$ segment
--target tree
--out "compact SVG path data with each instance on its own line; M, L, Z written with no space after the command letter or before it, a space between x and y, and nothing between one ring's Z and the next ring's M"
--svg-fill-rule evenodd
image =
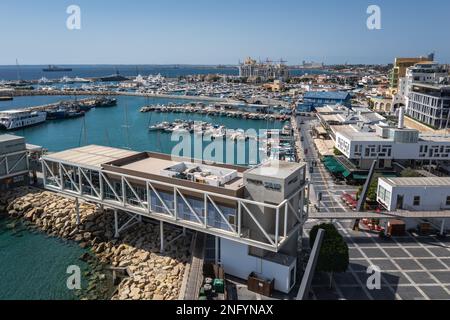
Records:
M320 251L317 266L317 271L329 273L330 279L330 289L332 285L333 273L342 273L347 271L349 264L349 249L347 244L344 239L339 233L333 224L321 224L313 227L310 233L310 246L313 247L317 236L318 230L321 229L326 230Z
M341 151L340 151L335 147L333 151L334 155L337 156L342 156L343 155Z
M380 174L376 173L375 173L372 178L370 186L368 191L366 200L372 201L373 202L377 201L378 181L381 176ZM358 200L362 193L363 186L361 186L358 191L357 194Z
M421 177L421 175L416 171L410 168L407 168L401 172L401 177L408 178L417 177Z

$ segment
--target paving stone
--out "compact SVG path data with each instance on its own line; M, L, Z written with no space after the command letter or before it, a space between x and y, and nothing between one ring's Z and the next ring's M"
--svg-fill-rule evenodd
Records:
M416 258L423 258L432 257L432 254L430 253L426 250L422 248L408 248L406 249L411 255L412 256Z
M345 299L350 300L368 300L370 299L362 288L357 287L353 287L349 288L348 287L344 288L340 288L341 291L345 298Z
M383 283L381 289L377 289L371 290L369 291L371 296L376 300L395 300L396 298L395 292L391 289L386 286L383 287Z
M431 272L438 280L440 283L445 284L450 284L450 271L433 271L435 272Z
M443 263L449 268L450 268L450 258L448 259L440 259L442 262Z
M350 258L363 258L363 256L361 252L356 248L349 248L349 254Z
M434 284L437 282L426 272L407 272L406 274L411 278L413 282L420 285L425 284Z
M368 249L364 248L363 251L369 259L370 258L383 258L387 257L385 253L380 249L376 248L377 249Z
M450 300L450 295L440 286L421 286L420 288L430 299L435 300Z
M398 287L396 292L402 299L407 300L422 300L427 299L414 287Z
M382 273L382 278L389 284L394 287L399 286L397 285L411 284L411 281L401 272L385 272L387 273Z
M385 271L390 270L390 271L394 270L398 270L398 269L392 261L388 259L374 260L372 259L371 261L373 265L374 265L380 268L381 271Z
M331 289L326 287L316 287L318 288L313 288L313 291L315 295L318 300L339 300L339 295L336 291L335 289Z
M402 270L422 270L422 266L421 268L414 260L410 259L393 259Z
M393 258L400 258L407 257L409 256L407 252L401 248L387 248L383 250L385 250L388 256L388 257Z
M447 266L442 263L438 260L434 258L430 259L417 259L417 260L420 264L424 266L425 269L430 270L442 270L447 268ZM450 260L449 258L449 262L450 264Z
M429 249L436 257L443 258L450 258L450 250L446 248L438 247L434 247L436 248L429 248Z
M367 269L371 264L369 261L365 260L350 260L350 265L351 269L355 272L364 272L364 274L367 270Z

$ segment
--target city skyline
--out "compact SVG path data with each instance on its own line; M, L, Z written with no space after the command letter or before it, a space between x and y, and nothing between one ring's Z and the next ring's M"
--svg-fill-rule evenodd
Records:
M374 2L349 0L344 7L331 0L308 3L286 0L274 5L266 1L240 3L234 0L223 3L210 3L202 0L187 3L176 1L153 1L149 3L132 2L123 7L119 1L98 1L94 3L82 0L77 2L46 0L38 7L30 1L7 1L0 3L0 27L5 46L0 59L0 65L14 65L17 58L21 65L71 64L152 65L182 64L187 65L235 65L247 57L276 59L283 58L291 65L301 64L303 60L322 62L326 64L389 64L398 56L418 56L435 52L440 63L450 63L450 44L435 39L443 39L445 32L445 13L449 11L450 4L433 0L417 14L411 2L399 1L392 3L386 0ZM81 30L70 30L66 27L67 9L73 3L81 8ZM381 30L368 30L366 23L368 18L367 9L373 3L381 8ZM415 37L417 41L411 41L411 36Z

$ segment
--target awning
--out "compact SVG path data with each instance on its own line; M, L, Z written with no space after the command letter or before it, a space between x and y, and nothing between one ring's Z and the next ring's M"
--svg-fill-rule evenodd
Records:
M325 157L323 161L323 162L325 166L331 173L335 173L335 174L339 173L343 173L347 170L343 167L343 165L338 162L334 157Z

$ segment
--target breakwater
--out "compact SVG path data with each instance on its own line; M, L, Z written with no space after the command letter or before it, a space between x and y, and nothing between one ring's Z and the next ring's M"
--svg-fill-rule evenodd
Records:
M81 256L79 260L92 264L96 272L90 276L87 292L82 298L89 299L140 300L144 299L163 300L173 300L179 297L186 264L190 257L189 247L190 238L181 238L166 246L165 254L159 253L159 227L149 223L140 223L123 232L119 239L113 238L113 215L107 210L103 211L91 204L85 203L80 203L80 213L81 223L77 227L75 204L73 199L66 198L50 192L28 187L25 187L2 193L0 197L0 212L12 219L24 222L49 236L78 243L80 247L90 251ZM110 280L102 270L106 267L110 270L126 270L126 275L118 278L114 291L109 295L110 288L107 282ZM165 234L165 239L169 241L176 238L177 230L166 227Z
M278 121L287 121L290 119L290 115L276 114L266 114L258 112L249 112L241 111L234 109L226 109L219 105L215 105L207 106L204 104L198 103L200 104L192 104L170 105L153 105L142 107L140 111L142 113L152 112L163 113L193 113L202 115L213 116L227 117L234 118L255 120Z

